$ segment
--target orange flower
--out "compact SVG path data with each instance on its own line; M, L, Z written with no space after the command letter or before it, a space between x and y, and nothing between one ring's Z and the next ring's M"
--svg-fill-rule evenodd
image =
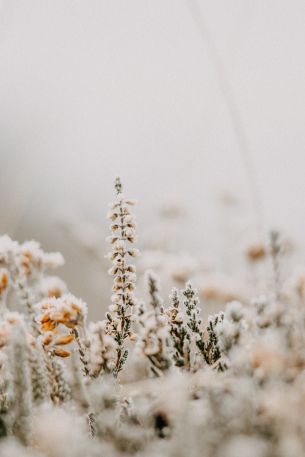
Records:
M54 350L54 354L59 357L65 358L70 356L71 354L71 352L64 350L60 348L55 348Z
M248 246L246 253L248 260L255 262L260 260L266 257L267 253L265 246L261 243L258 243Z
M42 340L43 344L44 345L46 346L50 344L51 343L53 338L52 335L48 334L50 335L48 335Z
M42 315L40 319L41 327L42 332L54 331L60 324L72 329L76 326L82 324L85 318L87 311L87 305L83 302L70 294L66 294L59 298L51 298L40 303L39 306L42 311Z
M66 335L64 335L56 339L55 344L56 345L64 345L68 344L72 342L74 338L74 336L70 334Z
M42 323L41 328L42 331L45 332L51 331L55 329L56 328L56 324L55 322L50 320L49 318L46 322Z
M8 274L6 270L2 270L0 273L0 295L5 291L8 285Z

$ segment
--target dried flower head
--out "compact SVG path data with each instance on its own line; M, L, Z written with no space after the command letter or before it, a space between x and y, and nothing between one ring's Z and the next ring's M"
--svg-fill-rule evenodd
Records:
M87 314L87 307L86 303L71 294L66 294L59 298L52 298L41 301L37 306L41 313L40 322L40 327L42 332L53 331L61 324L68 328L72 329L78 325L83 325Z

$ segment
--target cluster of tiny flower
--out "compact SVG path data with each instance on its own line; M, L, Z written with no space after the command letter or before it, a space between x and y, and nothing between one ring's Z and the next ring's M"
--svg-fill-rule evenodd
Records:
M125 347L125 342L131 335L131 328L132 316L136 302L134 291L135 293L136 270L134 265L128 263L128 257L135 257L139 255L138 249L131 247L135 241L135 229L136 225L131 209L135 202L125 198L122 192L122 184L118 177L115 183L116 194L116 201L111 204L111 208L108 216L112 223L110 228L112 233L108 240L112 246L112 250L108 257L112 261L113 265L109 271L109 274L114 277L113 282L111 301L112 303L109 307L109 311L106 315L107 323L106 329L107 333L113 337L117 345L117 358L114 372L117 376L122 369L128 355L128 351Z

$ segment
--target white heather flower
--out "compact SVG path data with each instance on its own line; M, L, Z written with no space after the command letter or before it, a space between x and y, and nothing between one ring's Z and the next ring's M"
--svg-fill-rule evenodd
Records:
M117 358L114 373L117 376L126 360L128 352L125 348L125 340L131 335L131 317L136 301L134 293L135 289L135 282L136 278L134 265L128 263L128 258L137 256L140 252L131 246L135 241L135 222L130 208L134 203L123 196L121 180L117 178L115 183L115 187L117 194L116 201L111 205L111 209L107 216L113 221L110 228L112 233L109 239L112 249L110 253L107 257L113 262L113 267L108 271L110 275L114 276L112 291L111 302L107 319L106 332L115 338L117 349Z

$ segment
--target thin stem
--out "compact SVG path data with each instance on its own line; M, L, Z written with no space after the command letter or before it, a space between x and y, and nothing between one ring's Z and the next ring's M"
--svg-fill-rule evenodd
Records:
M254 169L251 149L246 131L239 107L237 103L233 88L228 76L224 63L220 55L210 34L201 9L198 4L197 0L187 0L187 5L193 20L197 27L202 40L205 44L207 49L208 55L215 73L219 88L225 102L236 138L246 174L249 187L251 202L256 217L257 231L262 234L264 223L263 225L262 205Z

